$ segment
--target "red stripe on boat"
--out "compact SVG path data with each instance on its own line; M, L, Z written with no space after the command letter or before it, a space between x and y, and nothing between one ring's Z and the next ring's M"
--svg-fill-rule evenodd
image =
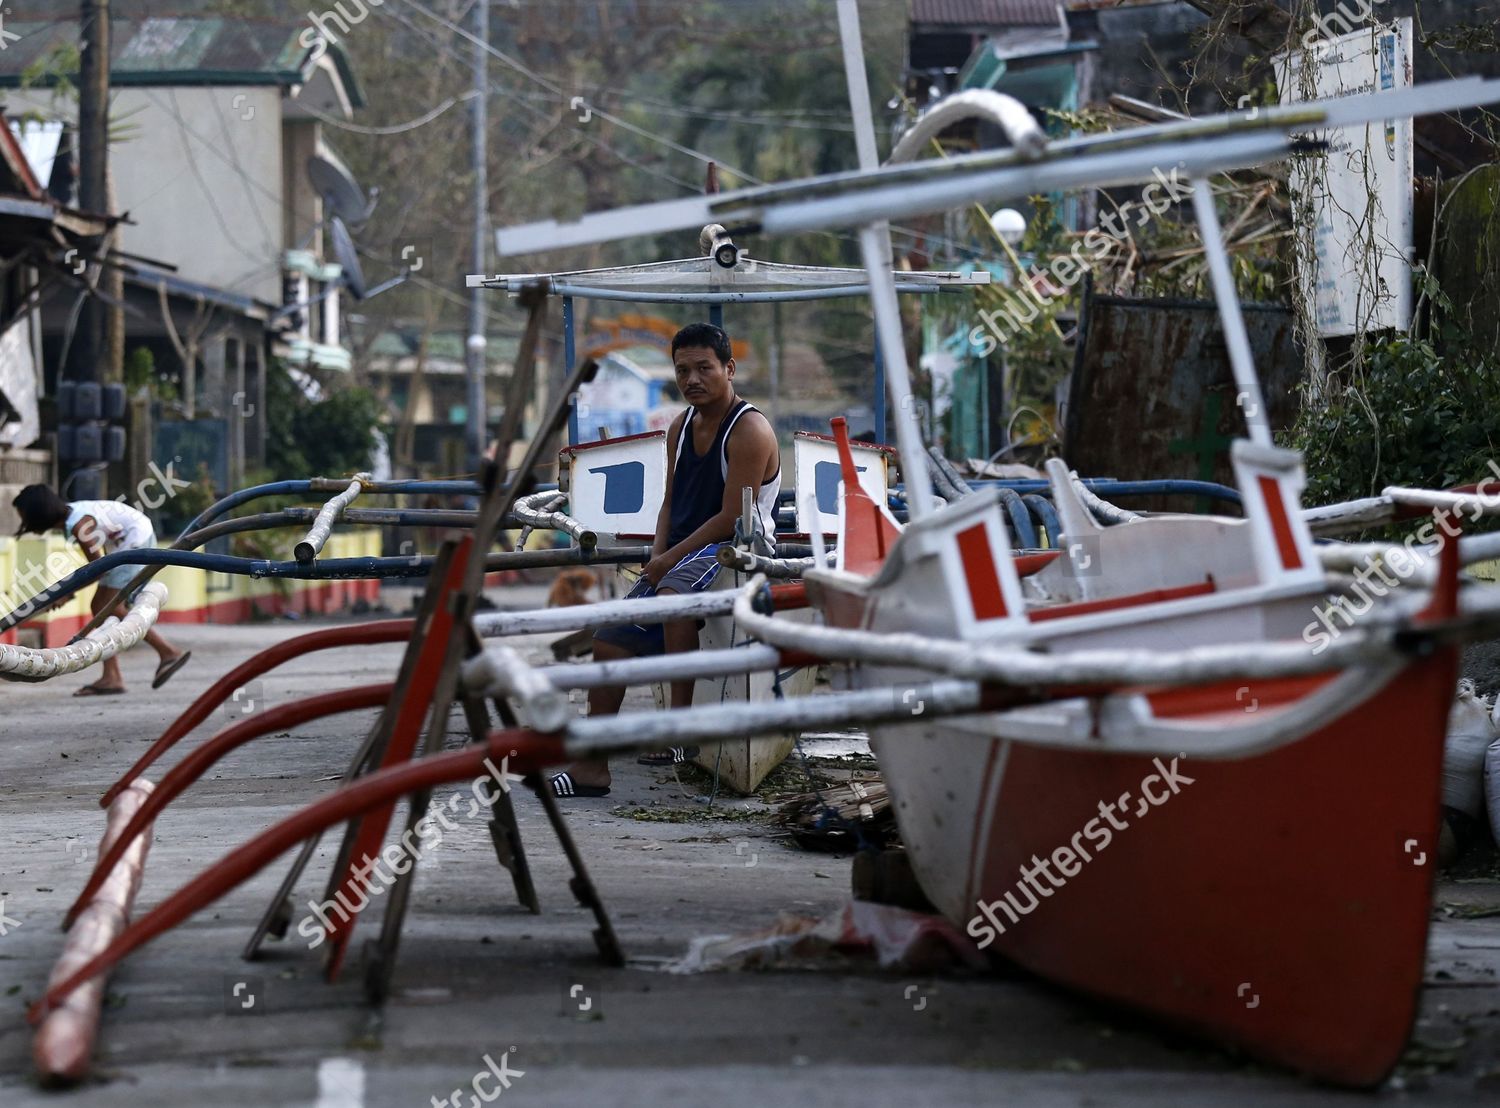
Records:
M1294 539L1279 484L1275 479L1261 474L1257 479L1264 502L1270 516L1273 533L1284 569L1292 570L1303 568L1303 563Z
M1013 555L1013 562L1019 577L1026 577L1038 572L1060 556L1061 552L1055 550L1029 554L1021 554Z
M994 561L994 557L985 524L979 523L957 534L956 538L963 564L975 618L979 620L1002 618L1008 615Z
M1032 622L1039 622L1190 597L1212 593L1217 589L1212 579L1201 582L1182 586L1153 590L1122 596L1061 605L1027 611L1027 617Z
M1181 718L1237 710L1249 714L1263 707L1271 707L1293 702L1320 689L1336 677L1336 672L1274 679L1255 679L1237 680L1202 686L1177 687L1150 693L1146 696L1153 715L1158 718Z

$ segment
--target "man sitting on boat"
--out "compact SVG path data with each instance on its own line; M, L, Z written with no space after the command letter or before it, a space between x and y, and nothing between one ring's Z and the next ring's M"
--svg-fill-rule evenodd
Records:
M741 512L741 489L755 488L755 509L766 534L773 535L780 482L780 452L772 426L760 412L737 395L734 388L735 365L728 336L718 326L696 322L679 331L670 343L677 385L689 407L673 421L667 437L669 482L658 518L651 559L627 598L678 595L709 590L718 574L717 547L732 537ZM592 640L597 662L698 649L699 622L685 619L656 624L599 629ZM603 796L609 794L611 777L607 760L577 762L549 779L557 796ZM589 715L616 715L624 699L625 688L604 686L589 692ZM666 765L696 757L696 747L678 748L640 757L645 765ZM693 700L694 680L671 682L670 707L688 707Z

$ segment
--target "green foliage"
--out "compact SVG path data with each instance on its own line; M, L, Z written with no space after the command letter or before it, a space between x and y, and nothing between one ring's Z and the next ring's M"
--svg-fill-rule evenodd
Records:
M1420 266L1414 274L1420 304L1431 303L1433 323L1427 329L1354 346L1346 365L1336 368L1325 397L1307 397L1290 435L1291 444L1303 452L1309 480L1306 503L1317 504L1370 496L1391 485L1442 488L1476 482L1489 475L1500 437L1500 358L1493 349L1485 349L1456 321L1452 303L1430 271Z
M81 68L81 54L77 45L69 43L57 46L36 58L22 70L20 77L20 88L27 89L42 87L52 87L54 99L76 99L77 93L73 78L78 74Z
M1493 356L1471 356L1469 351L1443 356L1429 340L1400 336L1366 345L1359 370L1335 385L1323 402L1307 402L1291 434L1293 444L1304 452L1309 478L1307 503L1318 504L1378 494L1385 485L1445 487L1475 482L1488 474L1486 463L1496 457L1496 412L1500 410L1500 365Z
M152 351L146 347L135 347L126 357L123 369L124 383L131 394L147 389L154 399L171 404L179 399L177 381L158 372Z
M323 401L307 401L284 368L274 365L266 377L267 430L266 455L269 470L279 479L349 475L364 469L369 463L372 434L380 422L382 407L377 397L366 388L347 387L326 391Z

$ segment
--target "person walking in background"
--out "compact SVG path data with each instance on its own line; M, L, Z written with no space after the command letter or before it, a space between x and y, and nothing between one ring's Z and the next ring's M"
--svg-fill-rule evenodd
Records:
M156 540L152 524L146 514L120 501L98 500L67 502L50 487L30 484L11 501L22 520L17 536L30 532L40 534L59 529L78 543L89 562L121 550L154 548ZM188 660L192 652L179 650L153 628L144 639L156 651L160 660L151 688L161 688ZM139 566L123 565L111 569L98 581L91 608L95 615L106 608L137 574ZM118 695L126 691L117 656L104 659L100 679L76 691L75 696Z

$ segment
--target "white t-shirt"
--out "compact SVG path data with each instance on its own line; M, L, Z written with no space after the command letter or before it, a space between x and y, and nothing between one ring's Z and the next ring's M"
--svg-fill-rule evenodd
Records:
M88 500L68 503L69 512L65 525L68 537L73 539L75 527L84 517L91 517L95 520L98 538L103 541L105 554L120 550L148 548L155 545L154 529L148 517L137 509L119 501L107 500Z

